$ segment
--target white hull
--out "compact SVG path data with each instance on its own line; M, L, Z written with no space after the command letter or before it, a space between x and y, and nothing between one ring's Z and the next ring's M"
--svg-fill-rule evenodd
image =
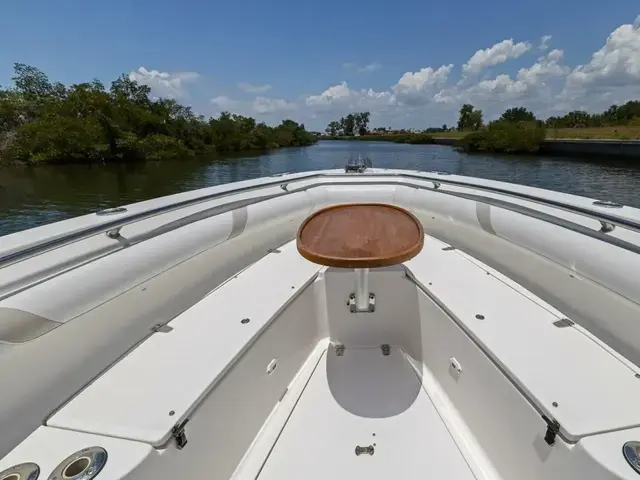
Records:
M538 479L639 478L622 455L623 443L640 439L640 380L639 278L640 262L640 211L629 207L604 208L591 199L499 182L436 173L370 169L364 175L330 171L285 175L220 186L126 206L127 211L110 215L89 215L0 238L0 379L0 458L0 470L25 462L35 462L45 478L68 456L85 447L100 446L109 453L99 479L216 478L389 478ZM426 234L424 251L404 265L371 271L369 289L376 294L376 312L352 315L344 303L355 287L353 272L314 265L298 255L292 238L307 215L328 205L350 202L392 203L408 209L420 219ZM187 445L179 450L171 431L186 420ZM554 445L546 443L547 424L543 417L560 424ZM354 447L374 445L374 454L355 455ZM382 344L390 344L390 355L381 354ZM336 345L346 346L337 356Z

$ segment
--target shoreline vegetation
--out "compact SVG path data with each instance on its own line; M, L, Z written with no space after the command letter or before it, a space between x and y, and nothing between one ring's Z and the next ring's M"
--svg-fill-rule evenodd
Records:
M311 145L317 141L317 136L307 131L303 125L291 120L285 120L273 128L250 117L222 112L219 117L207 119L172 99L152 99L150 88L135 81L124 75L112 82L108 91L99 80L67 86L57 82L51 83L46 75L36 68L23 64L14 64L14 87L0 89L0 164L81 163L99 163L175 159L226 152L275 149L282 147Z
M592 140L640 140L640 101L630 101L620 106L614 105L604 112L592 114L581 111L573 111L561 117L551 117L544 121L537 119L533 113L522 107L511 108L505 111L499 119L484 124L482 111L469 104L463 105L459 113L458 127L448 128L446 124L438 128L428 128L421 132L380 128L368 129L369 112L351 114L329 124L322 139L336 140L386 141L395 143L426 144L438 143L439 138L455 139L454 147L461 151L469 153L501 153L513 154L520 153L529 154L538 152L545 140L577 139Z
M416 144L431 144L435 143L435 137L430 134L424 133L399 133L375 135L368 135L368 134L356 136L324 136L320 138L323 140L338 140L361 141L380 141L397 143Z

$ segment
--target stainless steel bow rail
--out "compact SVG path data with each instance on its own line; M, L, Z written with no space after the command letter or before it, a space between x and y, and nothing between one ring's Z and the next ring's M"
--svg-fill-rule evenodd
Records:
M207 209L207 215L200 214L190 215L188 219L171 222L172 228L161 227L152 231L156 235L217 214L277 197L327 185L404 185L414 188L426 189L452 195L459 196L457 192L444 192L438 188L442 185L458 186L507 196L530 201L585 216L607 224L621 227L640 232L640 223L607 213L507 189L442 178L449 174L445 172L435 172L437 176L402 173L378 173L373 172L364 174L342 173L314 173L297 177L283 182L282 178L270 182L247 186L210 194L131 214L127 214L126 206L98 211L96 215L106 218L101 223L18 249L0 256L0 268L8 265L76 241L95 235L105 233L111 238L117 238L122 227L142 220L190 206L242 193L250 192L275 186L281 186L282 192L230 203ZM299 189L289 189L290 184L317 179L355 178L361 179L356 182L324 182L306 186ZM595 207L608 208L622 208L621 203L594 201ZM399 180L414 180L432 183L432 188L409 183L400 183ZM150 238L146 233L140 241ZM273 177L282 176L278 174Z

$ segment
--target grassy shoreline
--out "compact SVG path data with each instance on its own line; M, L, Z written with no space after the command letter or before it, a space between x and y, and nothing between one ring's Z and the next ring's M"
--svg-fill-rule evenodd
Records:
M546 139L573 139L596 140L640 140L640 126L614 126L610 127L576 128L546 129ZM455 132L441 132L429 134L400 134L378 135L368 135L357 137L321 137L320 140L349 140L372 141L389 141L397 143L410 143L402 141L408 137L417 136L427 136L433 139L442 138L447 138L460 139L472 132ZM429 142L425 139L425 143L433 143Z
M321 137L330 140L367 141L382 141L398 143L434 144L451 146L462 152L471 153L528 154L556 152L561 155L589 154L606 154L637 158L640 154L640 147L630 147L618 152L619 147L599 147L594 149L590 142L603 142L614 146L629 141L640 141L640 126L631 126L584 128L545 129L537 122L492 122L487 127L471 132L440 132L415 134L415 133L334 137ZM583 143L589 147L557 147L550 145L555 140L565 140Z

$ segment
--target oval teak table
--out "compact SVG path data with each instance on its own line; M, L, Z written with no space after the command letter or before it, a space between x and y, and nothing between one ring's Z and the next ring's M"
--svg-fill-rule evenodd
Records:
M368 204L347 204L332 206L315 212L304 221L297 233L297 248L301 255L312 262L326 266L357 269L357 286L352 311L373 311L368 290L368 269L395 265L411 259L421 251L424 243L424 232L420 221L408 211L392 205L366 203Z

